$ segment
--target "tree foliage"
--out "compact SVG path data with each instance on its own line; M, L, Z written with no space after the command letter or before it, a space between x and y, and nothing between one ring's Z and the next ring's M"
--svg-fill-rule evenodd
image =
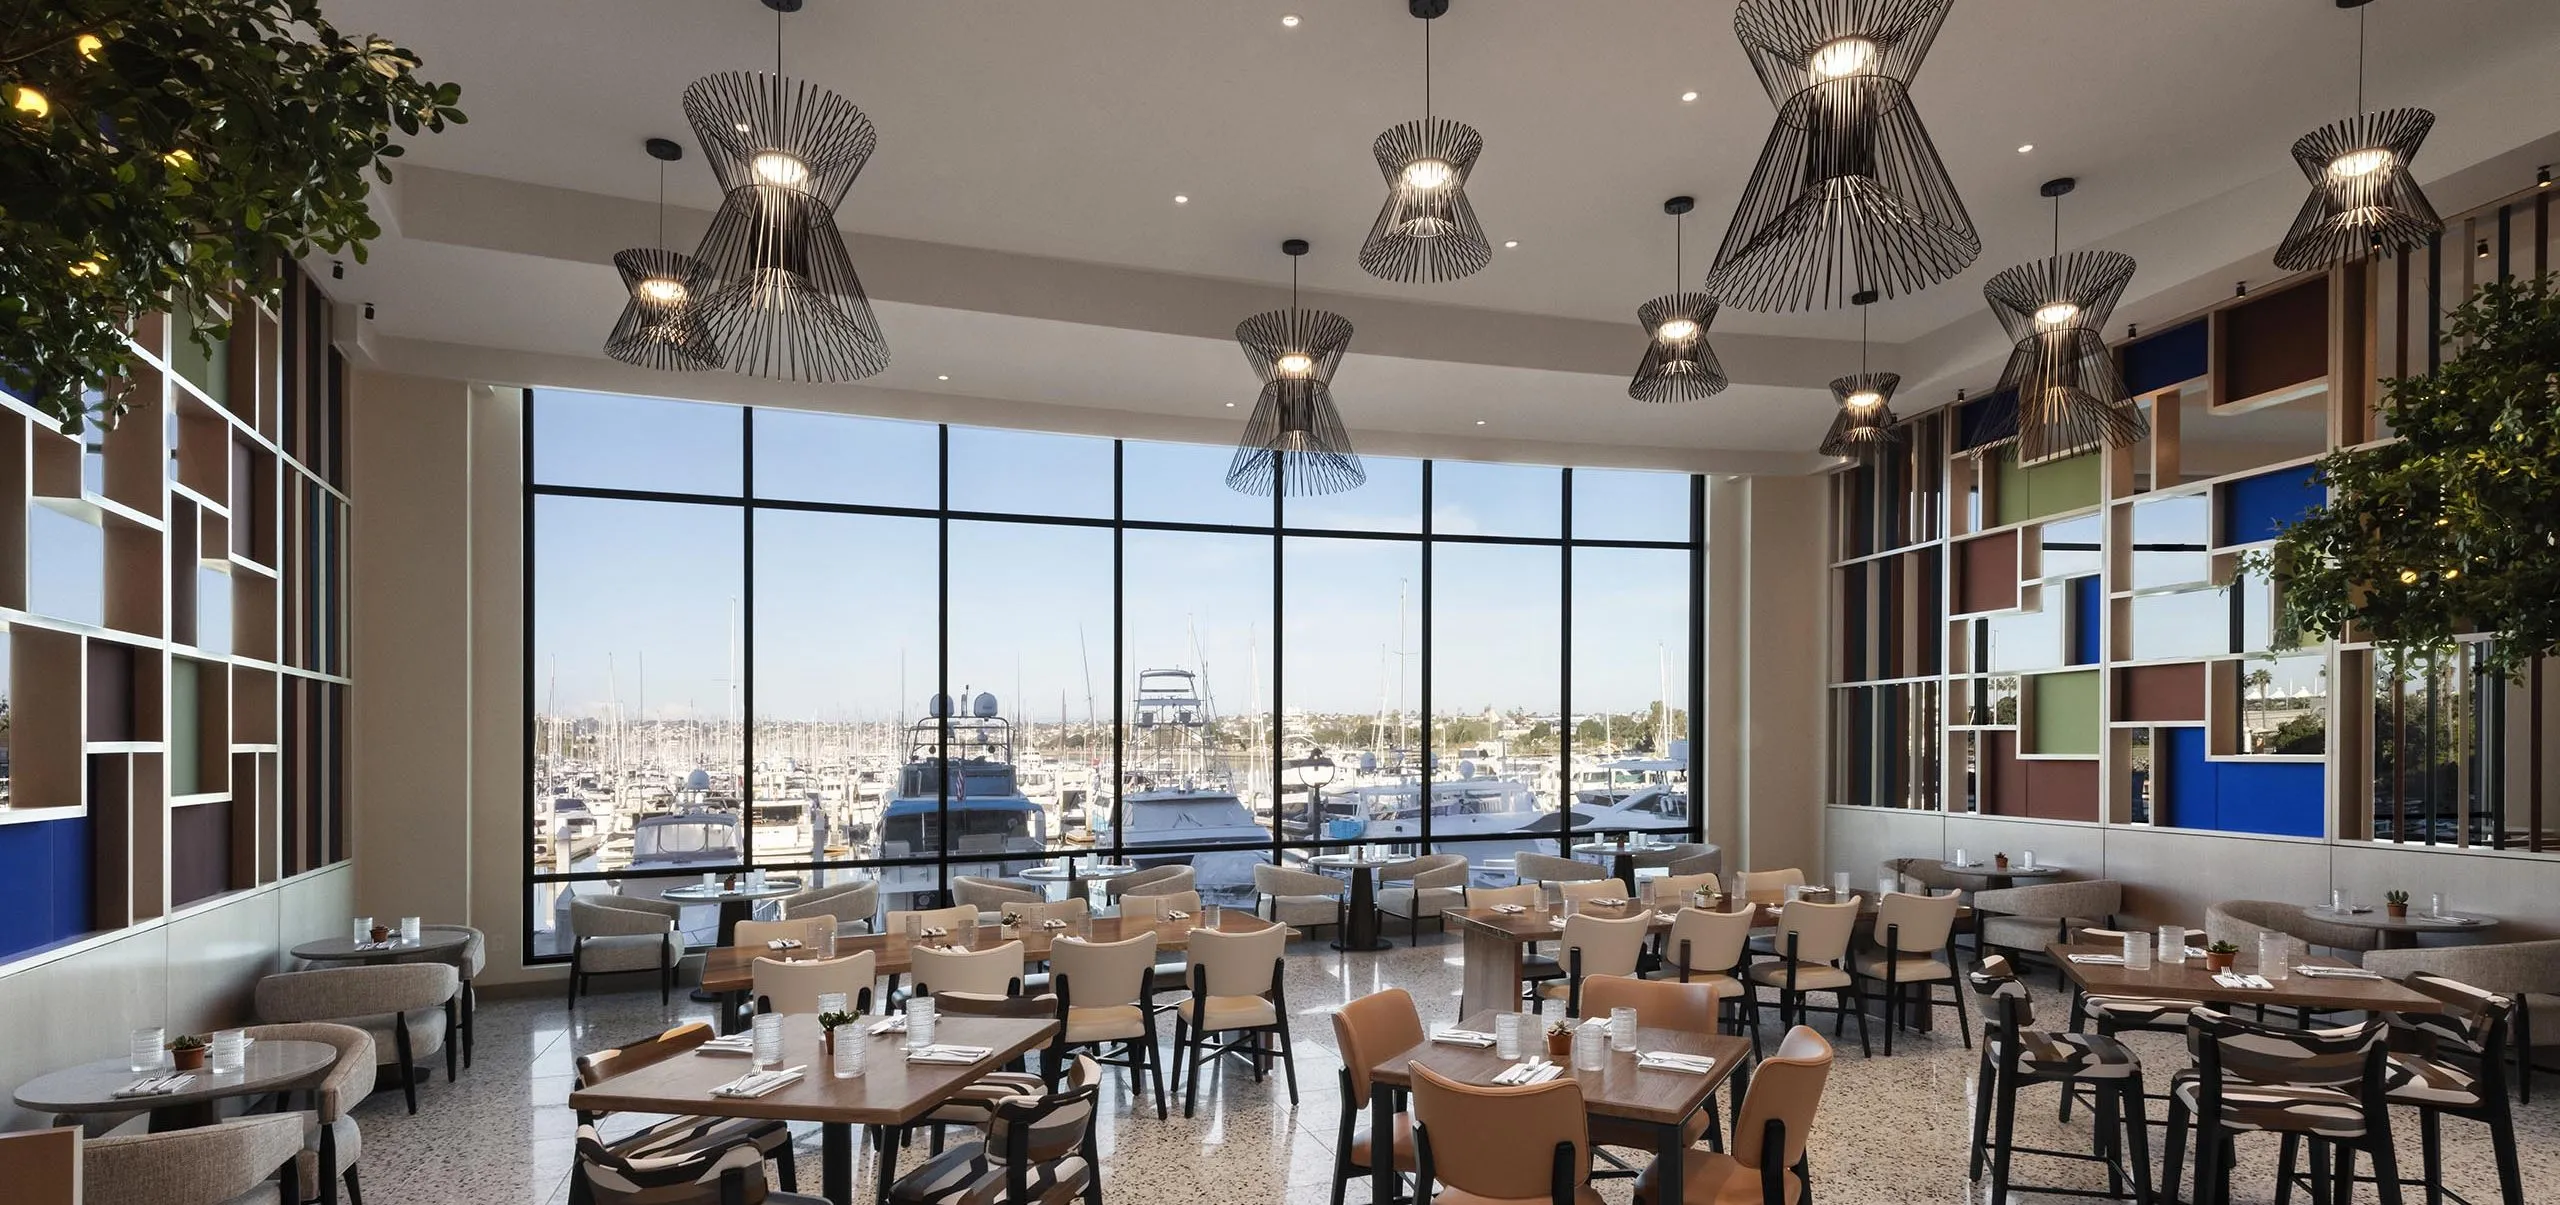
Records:
M366 205L371 180L390 181L389 161L403 152L393 138L462 122L458 86L420 80L416 55L380 37L347 38L323 18L315 0L0 0L0 211L0 386L76 428L87 419L110 421L121 407L111 392L101 414L83 414L82 387L114 382L128 355L119 330L149 311L182 308L200 315L273 284L277 262L318 251L364 259L366 241L381 234ZM225 336L221 322L201 323L200 342Z
M2537 657L2560 650L2560 319L2560 276L2487 284L2448 317L2446 342L2452 358L2430 374L2387 381L2379 408L2397 439L2330 454L2317 467L2332 499L2283 531L2270 554L2250 558L2249 569L2274 573L2306 634L2343 639L2352 624L2387 651L2429 653L2476 633L2493 637L2476 659L2484 670L2514 679Z

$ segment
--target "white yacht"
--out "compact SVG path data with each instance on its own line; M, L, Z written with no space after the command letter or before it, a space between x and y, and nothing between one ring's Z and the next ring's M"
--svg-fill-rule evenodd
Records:
M954 875L1001 877L1046 855L1048 840L1045 812L1021 793L1015 781L1013 728L999 713L999 702L990 692L975 695L966 715L956 714L950 696L935 695L927 716L908 727L908 760L899 768L896 788L881 813L873 855L885 860L927 857L947 846L953 857L949 872ZM883 908L906 909L921 905L943 886L931 865L891 865L879 870ZM948 750L939 748L945 723L949 726ZM944 831L946 777L950 830Z

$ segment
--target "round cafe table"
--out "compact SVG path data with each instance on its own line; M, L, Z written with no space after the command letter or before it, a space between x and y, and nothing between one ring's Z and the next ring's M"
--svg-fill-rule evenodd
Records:
M1631 841L1599 841L1577 844L1572 847L1572 852L1585 855L1611 857L1612 876L1633 892L1636 886L1636 873L1640 856L1648 853L1667 852L1670 847L1666 845L1638 844Z
M734 945L734 930L739 921L752 919L754 903L794 894L801 890L801 881L796 878L768 878L762 888L752 887L743 876L734 887L691 885L662 889L661 898L681 904L717 903L719 910L717 945Z
M2014 860L2005 868L1991 862L1977 862L1961 864L1952 861L1942 862L1941 869L1949 874L1981 880L1984 889L2003 889L2015 886L2020 881L2032 881L2059 878L2068 868L2047 862L2040 862L2034 867L2023 867Z
M2421 934L2483 932L2500 924L2497 918L2458 913L2435 916L2414 912L2402 917L2393 917L2380 908L2363 911L2337 912L2325 907L2312 907L2305 910L2305 916L2326 923L2376 930L2382 949L2415 948Z
M1066 884L1065 899L1082 898L1089 882L1119 878L1136 872L1140 868L1130 863L1098 863L1090 866L1080 865L1082 859L1067 855L1063 869L1054 860L1030 867L1016 873L1013 877L1033 882Z
M387 944L358 943L350 936L336 937L304 943L291 950L294 957L309 962L377 963L420 954L434 955L458 950L468 943L471 934L455 929L425 929L416 941L402 941L395 932Z
M1350 875L1350 888L1345 919L1333 947L1340 950L1371 951L1387 949L1390 945L1379 932L1379 920L1375 900L1375 872L1397 859L1369 860L1355 854L1321 854L1308 859L1309 866L1347 870Z
M150 1131L163 1132L218 1123L218 1102L226 1098L258 1095L300 1087L330 1067L337 1055L336 1048L321 1042L263 1039L250 1041L240 1070L219 1072L203 1069L185 1073L193 1078L178 1091L160 1095L120 1097L115 1094L137 1080L173 1072L165 1066L156 1072L132 1072L128 1055L50 1072L20 1086L13 1095L16 1105L33 1112L84 1115L148 1110Z

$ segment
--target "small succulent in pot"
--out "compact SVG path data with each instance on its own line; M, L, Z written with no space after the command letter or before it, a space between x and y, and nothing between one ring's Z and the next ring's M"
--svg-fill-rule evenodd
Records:
M2206 960L2208 970L2221 971L2231 969L2239 949L2235 943L2228 941L2217 941L2208 946Z
M1000 917L1000 926L1005 929L1016 929L1022 925L1024 918L1022 913L1009 910L1003 912Z
M188 1071L201 1069L204 1065L208 1054L208 1043L203 1037L191 1034L183 1034L173 1039L167 1044L175 1070Z
M2385 893L2386 913L2393 918L2406 918L2409 900L2409 893L2404 890L2392 890Z
M822 1013L817 1019L822 1031L821 1040L822 1053L832 1055L837 1029L854 1024L859 1019L855 1013L838 1011Z
M1569 1019L1559 1019L1549 1023L1546 1030L1546 1044L1548 1053L1552 1055L1566 1055L1571 1053L1571 1044L1576 1028L1575 1022Z

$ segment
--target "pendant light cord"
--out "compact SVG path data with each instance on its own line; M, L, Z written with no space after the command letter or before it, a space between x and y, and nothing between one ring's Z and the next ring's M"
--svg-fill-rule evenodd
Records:
M1868 375L1869 310L1872 303L1860 306L1861 318L1861 377Z
M2359 6L2358 13L2357 101L2357 115L2360 119L2364 115L2365 105L2365 65L2367 42L2366 31L2367 9Z
M666 244L665 229L665 201L664 197L665 181L665 161L660 159L658 169L658 247L663 250Z
M1675 278L1673 294L1680 292L1685 277L1684 256L1685 214L1677 214L1675 218Z

